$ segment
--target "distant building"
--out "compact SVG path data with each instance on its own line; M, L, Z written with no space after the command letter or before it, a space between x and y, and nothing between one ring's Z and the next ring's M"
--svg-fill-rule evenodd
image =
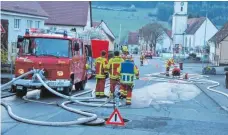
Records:
M194 18L188 19L187 9L188 5L188 3L186 2L174 2L174 12L172 22L172 32L173 46L180 45L182 46L182 48L189 51L190 50L197 51L197 48L202 48L206 43L218 30L215 26L208 18L202 17L198 18ZM204 36L205 38L205 43L204 40ZM205 31L206 29L206 33L205 35Z
M44 10L49 14L49 16L47 20L45 20L45 27L51 29L55 30L58 29L63 29L69 31L74 31L78 33L83 31L84 29L91 28L92 26L92 19L91 6L91 2L87 1L40 1L39 3Z
M109 44L109 51L114 51L115 45L115 37L113 33L106 23L102 20L100 21L102 22L93 22L93 25L91 25L95 28L102 30L102 31L106 36L107 40L108 38Z
M168 52L172 52L172 36L171 38L172 34L172 31L167 29L164 29L163 39L161 43L158 43L156 47L156 51Z
M18 35L24 35L27 28L44 28L44 23L48 18L48 14L42 8L39 4L38 2L32 1L22 1L24 2L16 1L1 1L1 20L9 21L8 22L8 60L11 60L11 56L12 54L15 58L16 52L16 44Z
M130 53L138 53L140 51L139 42L139 33L137 32L129 32L128 35L128 44L127 42L128 46L128 49Z
M210 39L208 43L210 47L210 56L209 54L210 61L211 63L218 66L223 65L228 65L228 52L227 54L228 50L228 21L214 36Z

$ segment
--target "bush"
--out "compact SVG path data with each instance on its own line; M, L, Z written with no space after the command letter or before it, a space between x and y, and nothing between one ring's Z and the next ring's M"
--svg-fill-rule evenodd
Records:
M7 50L5 50L1 49L1 63L6 64L8 61L8 54Z

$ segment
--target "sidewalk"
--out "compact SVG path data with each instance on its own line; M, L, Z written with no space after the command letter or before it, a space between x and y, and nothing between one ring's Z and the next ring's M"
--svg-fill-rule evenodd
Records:
M207 87L210 85L202 84L197 84L196 86L200 88L205 94L209 96L212 100L218 104L221 108L222 109L226 110L228 113L228 97L227 97L224 95L208 90ZM228 89L226 89L225 84L225 77L222 75L218 75L214 76L210 76L210 78L211 80L219 82L220 84L219 86L212 88L220 92L222 92L226 94L228 94Z

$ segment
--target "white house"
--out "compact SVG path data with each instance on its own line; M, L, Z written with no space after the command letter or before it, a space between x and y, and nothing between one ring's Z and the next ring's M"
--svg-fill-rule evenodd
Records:
M91 28L92 26L92 19L91 6L91 2L87 1L40 1L39 3L43 9L47 12L49 16L47 20L45 20L45 28L57 30L58 29L63 29L69 31L73 30L74 31L78 33L82 32L85 29Z
M108 39L109 43L109 51L114 51L115 45L114 41L115 43L115 36L111 30L106 23L102 20L100 21L102 22L93 22L93 25L91 25L95 28L102 30L102 31L104 34L105 36L106 34L106 39Z
M172 42L171 33L172 35L171 30L165 29L164 30L163 39L161 43L157 43L156 50L157 51L161 51L162 50L166 52L171 52L172 50Z
M188 3L186 2L174 2L174 12L172 22L172 32L173 46L180 45L187 50L192 50L197 51L196 48L202 48L206 43L218 30L215 26L209 19L205 17L195 18L188 19L187 9L188 7Z
M15 55L16 51L15 52L16 43L18 35L24 35L27 28L44 28L44 22L47 18L48 20L48 15L41 7L38 2L32 1L26 1L22 2L16 1L1 1L1 19L3 20L7 20L8 22L8 59L10 62L12 54L13 55Z
M208 42L209 47L210 45L210 56L209 54L210 61L211 63L218 66L223 65L228 65L228 52L227 54L228 48L228 22L211 38Z
M134 53L137 49L138 50L137 53L138 53L140 49L139 46L139 33L137 32L129 32L128 35L128 43L127 41L128 46L128 50L130 53Z

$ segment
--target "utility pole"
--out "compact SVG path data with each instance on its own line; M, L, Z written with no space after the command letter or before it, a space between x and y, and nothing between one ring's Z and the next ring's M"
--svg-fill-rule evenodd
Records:
M120 27L119 36L119 46L118 51L120 49L120 45L121 35L121 25L120 23Z
M205 1L206 5L206 16L205 25L204 38L204 44L203 51L202 64L202 68L204 68L204 64L203 66L204 62L204 58L203 60L204 56L204 47L206 47L206 35L207 21L207 3Z

